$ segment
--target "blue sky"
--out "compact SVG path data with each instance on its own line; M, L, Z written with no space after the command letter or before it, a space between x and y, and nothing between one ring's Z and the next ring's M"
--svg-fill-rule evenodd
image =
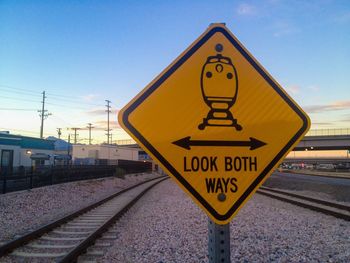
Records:
M45 90L47 94L47 109L52 114L45 122L44 136L56 135L56 128L61 127L65 139L71 131L66 128L78 127L85 128L87 123L94 123L93 137L96 143L105 140L104 132L106 126L105 99L112 101L112 129L113 139L124 139L129 137L118 127L116 113L181 53L213 22L223 22L267 70L308 113L312 121L312 129L350 127L350 1L287 1L277 0L255 1L69 1L10 1L2 0L0 7L0 129L32 136L39 136L40 122L37 110L41 108L41 92ZM82 143L88 137L85 129L78 132Z

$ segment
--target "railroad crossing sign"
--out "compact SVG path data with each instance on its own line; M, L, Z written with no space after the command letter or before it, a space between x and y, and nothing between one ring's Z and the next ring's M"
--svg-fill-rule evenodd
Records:
M166 172L172 176L184 191L188 193L199 206L203 208L216 224L227 224L231 219L293 148L308 130L310 125L308 117L300 108L223 24L212 24L203 34L153 81L122 109L119 115L119 122L123 127Z

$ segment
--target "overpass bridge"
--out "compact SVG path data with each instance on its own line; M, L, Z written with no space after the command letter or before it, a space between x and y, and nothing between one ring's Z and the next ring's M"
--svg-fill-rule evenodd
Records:
M327 157L323 158L319 157L320 158L308 157L295 157L297 158L292 157L288 157L283 160L283 163L290 163L288 164L295 163L314 164L341 164L350 163L350 158L342 157L336 158L338 157Z
M350 154L350 128L343 128L341 129L324 129L310 130L307 134L293 150L294 151L317 151L328 150L348 150ZM312 164L331 163L335 164L344 163L350 163L350 158L342 157L288 157L282 162L287 163L307 163ZM139 147L135 141L131 139L126 139L117 141L117 144L122 147Z
M316 150L350 150L350 135L333 135L331 136L305 136L293 150L295 151Z
M310 130L307 134L297 146L293 149L294 151L317 150L350 150L350 128L345 128L341 129L324 129ZM137 143L131 139L126 139L122 140L118 140L117 143L119 146L132 147L138 147Z
M301 151L312 151L335 150L348 150L347 157L342 156L334 157L336 156L328 157L293 157L290 155L282 162L287 163L294 163L317 164L345 164L348 168L350 165L350 160L349 156L350 150L350 127L345 129L332 129L310 130L308 133L293 150L294 152Z
M350 150L350 127L345 129L332 129L310 130L308 133L293 150L295 151L316 150Z

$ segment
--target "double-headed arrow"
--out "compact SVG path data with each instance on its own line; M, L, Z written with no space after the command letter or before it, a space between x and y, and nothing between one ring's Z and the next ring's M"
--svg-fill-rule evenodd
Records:
M266 143L254 138L250 137L248 141L228 141L208 140L209 141L203 140L191 140L191 139L190 135L179 140L173 142L173 144L186 149L189 150L191 149L191 146L221 146L246 147L250 147L249 150L254 150L263 146L267 144Z

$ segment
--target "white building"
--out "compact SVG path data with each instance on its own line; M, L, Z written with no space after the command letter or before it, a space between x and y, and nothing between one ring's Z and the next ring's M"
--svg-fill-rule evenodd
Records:
M72 156L74 164L117 164L117 160L127 160L138 161L143 160L144 152L138 147L132 147L112 145L73 145Z
M28 167L42 165L49 165L53 163L54 147L54 142L43 139L17 135L13 135L6 132L0 132L0 173L11 173L12 169L21 166Z

